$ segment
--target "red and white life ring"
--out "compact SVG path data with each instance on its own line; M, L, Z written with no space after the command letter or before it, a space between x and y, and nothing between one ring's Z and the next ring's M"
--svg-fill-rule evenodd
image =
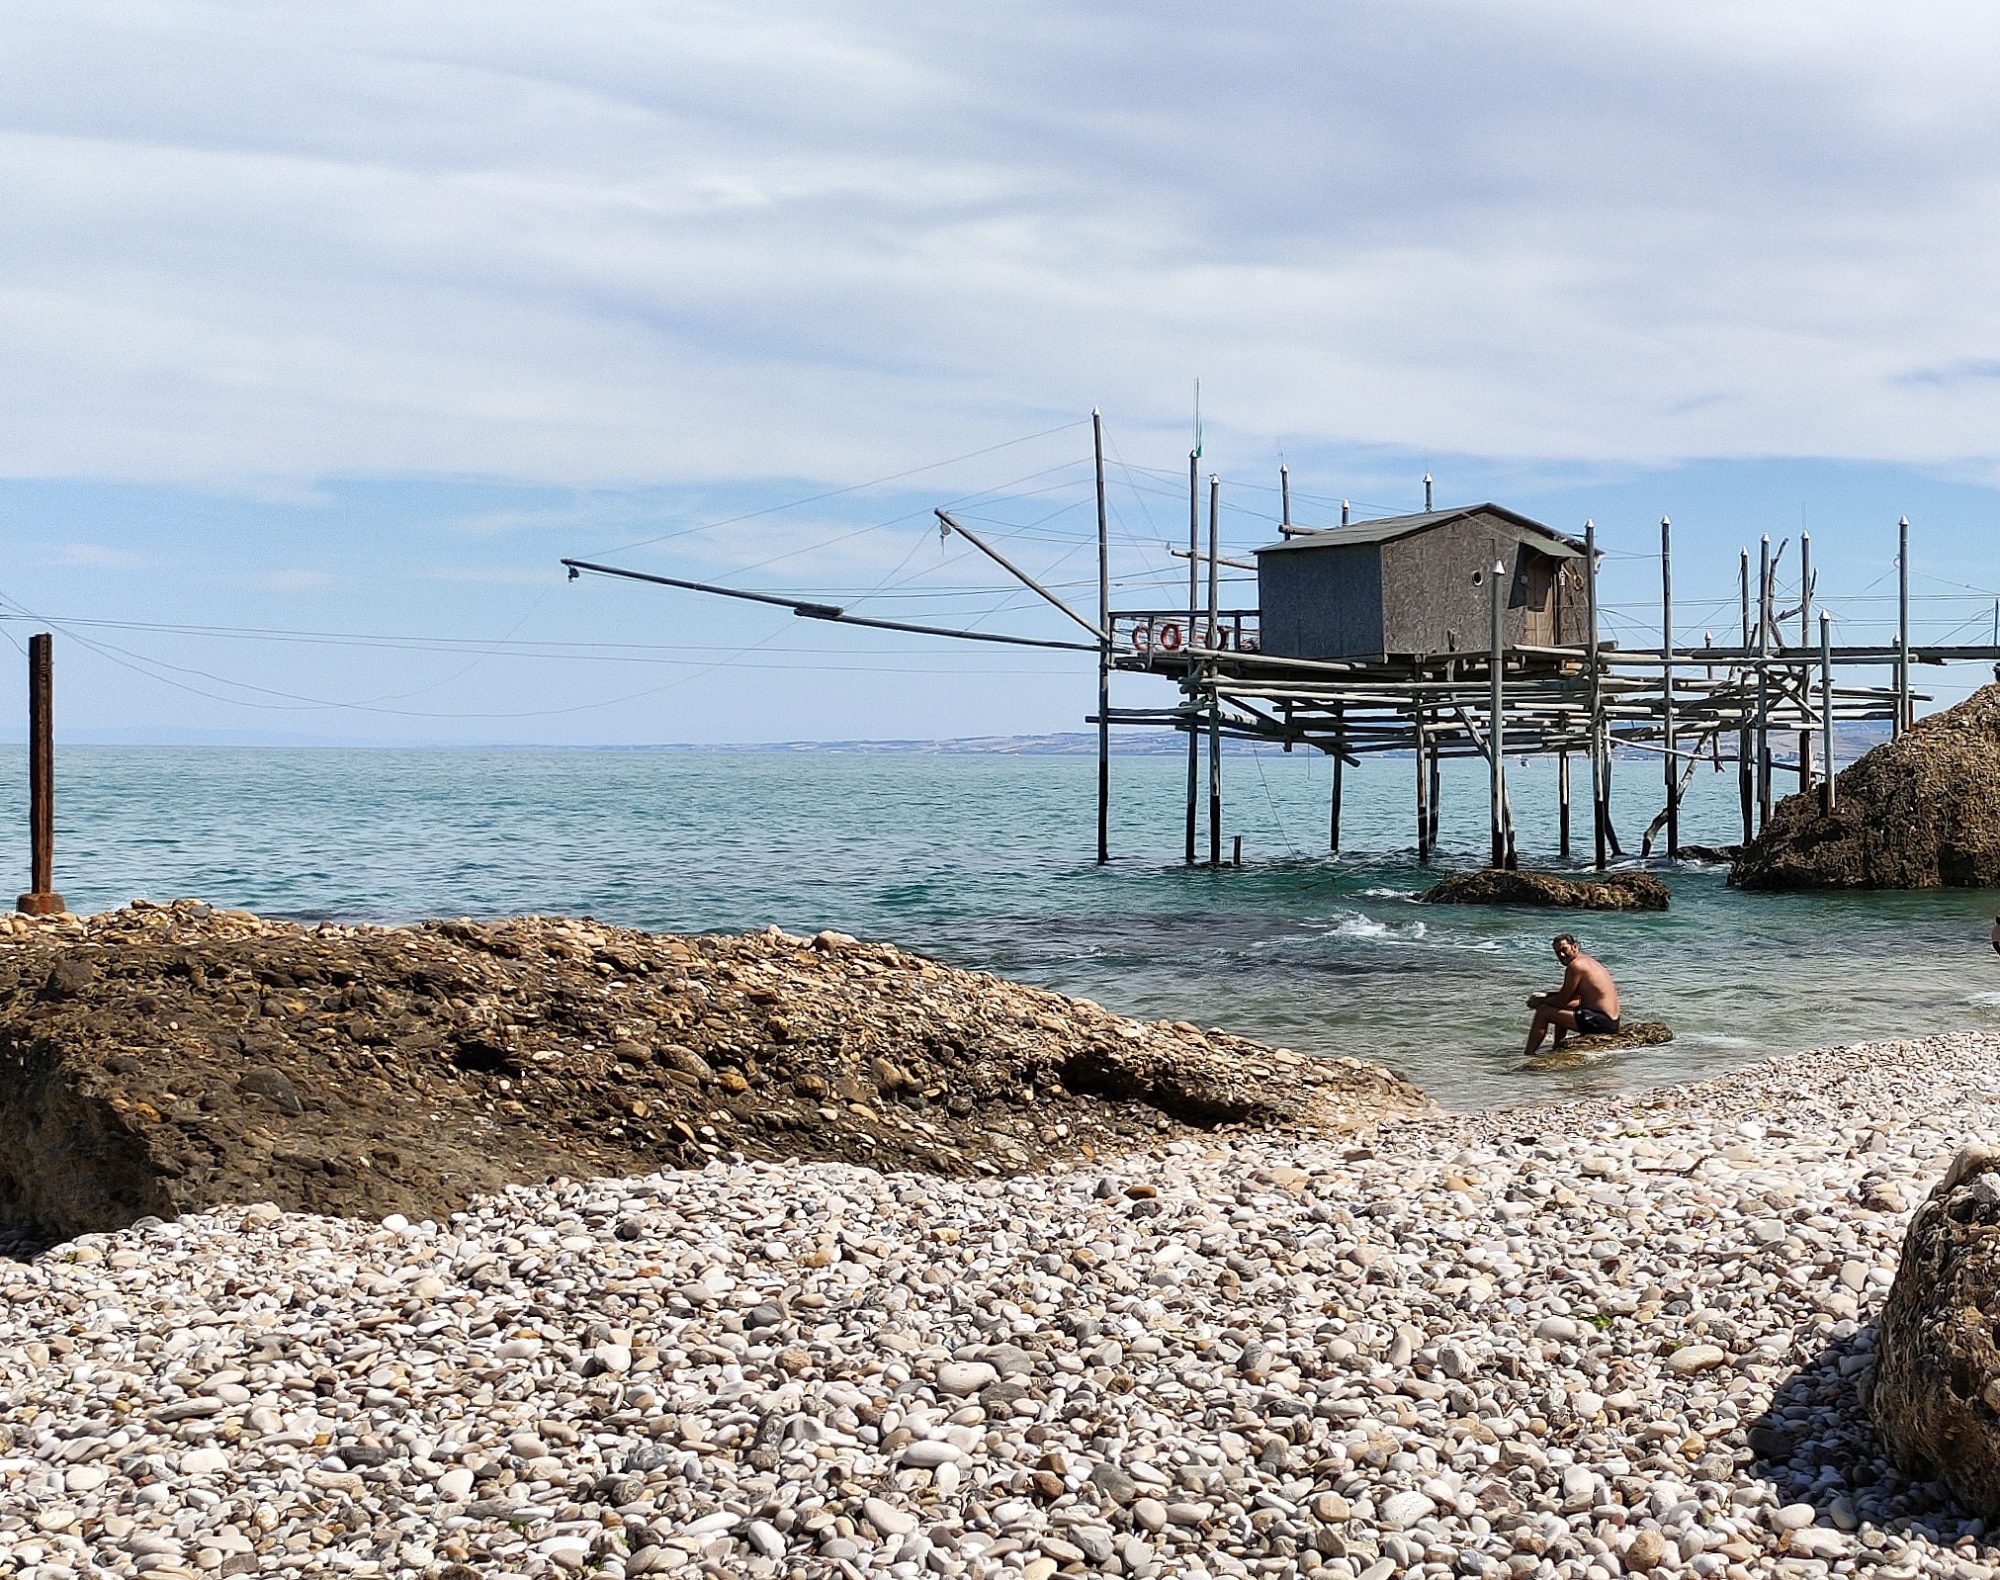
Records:
M1183 645L1181 628L1174 622L1165 622L1158 630L1158 646L1162 651L1171 652L1178 651Z

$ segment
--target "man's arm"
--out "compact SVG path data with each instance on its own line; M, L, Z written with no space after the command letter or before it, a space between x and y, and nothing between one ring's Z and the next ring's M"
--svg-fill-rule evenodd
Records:
M1527 1001L1529 1008L1561 1009L1574 1007L1580 1000L1582 979L1582 972L1573 965L1566 969L1562 984L1553 993L1532 995Z

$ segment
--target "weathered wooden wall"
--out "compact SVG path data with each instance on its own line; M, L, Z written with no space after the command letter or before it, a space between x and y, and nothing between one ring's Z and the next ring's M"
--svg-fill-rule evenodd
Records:
M1505 645L1583 643L1588 635L1581 560L1545 552L1537 539L1509 520L1477 514L1382 540L1357 542L1301 542L1259 555L1260 620L1266 652L1286 657L1371 659L1487 651L1490 644L1490 589L1486 581L1496 560L1507 566L1503 629Z
M1265 655L1318 659L1351 658L1379 661L1386 655L1382 644L1384 588L1378 544L1326 545L1259 559L1259 635Z

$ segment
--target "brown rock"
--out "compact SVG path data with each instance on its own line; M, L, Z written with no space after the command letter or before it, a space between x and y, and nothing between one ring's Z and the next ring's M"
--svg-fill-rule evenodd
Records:
M1670 892L1664 883L1649 874L1635 871L1615 872L1600 878L1567 878L1535 871L1491 868L1448 876L1421 897L1425 903L1512 905L1624 911L1668 909Z
M2000 886L2000 684L1989 684L1955 707L1920 720L1901 737L1871 750L1836 776L1836 811L1822 813L1818 792L1791 795L1778 805L1766 829L1743 849L1732 869L1730 882L1750 890L1909 889Z
M1560 1049L1548 1047L1527 1062L1538 1068L1564 1068L1588 1062L1611 1053L1639 1047L1658 1045L1673 1041L1673 1033L1665 1024L1657 1022L1623 1020L1617 1032L1599 1035L1571 1035Z
M724 1153L834 1160L960 1175L1041 1167L1053 1158L1129 1151L1225 1124L1341 1132L1430 1109L1416 1087L1359 1060L1298 1058L1218 1032L1124 1020L1093 1004L838 936L665 937L560 918L433 922L414 927L300 926L182 902L0 932L0 1136L0 1229L61 1237L224 1203L267 1200L289 1210L430 1218L516 1181L630 1175L701 1164ZM772 1043L774 1012L791 1034Z
M1962 1149L1939 1184L1915 1214L1905 1238L1898 1270L1877 1329L1875 1382L1867 1397L1870 1411L1893 1458L1914 1473L1942 1480L1967 1505L1986 1516L2000 1515L2000 1415L1986 1398L2000 1380L2000 1349L1995 1342L1995 1319L2000 1316L2000 1157L1980 1146Z

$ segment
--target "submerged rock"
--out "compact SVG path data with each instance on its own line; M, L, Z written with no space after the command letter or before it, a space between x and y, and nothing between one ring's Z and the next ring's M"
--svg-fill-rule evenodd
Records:
M1876 1338L1876 1378L1867 1402L1887 1448L1907 1470L1941 1480L1970 1507L1987 1516L2000 1515L2000 1350L1995 1341L1996 1320L2000 1320L2000 1157L1982 1146L1964 1148L1910 1223Z
M1136 1022L1081 1001L827 931L810 940L773 929L738 937L656 935L566 918L431 922L412 927L300 926L181 901L81 919L0 919L0 1227L67 1236L234 1201L341 1215L435 1217L481 1193L552 1178L622 1177L743 1157L820 1159L945 1174L1002 1173L1230 1124L1340 1131L1432 1108L1412 1084L1356 1059L1311 1058L1179 1022Z
M1599 1035L1571 1035L1560 1049L1546 1045L1539 1053L1528 1058L1527 1063L1530 1068L1565 1068L1590 1063L1609 1054L1634 1048L1664 1044L1673 1040L1673 1031L1663 1023L1625 1020L1617 1032Z
M1717 846L1698 844L1681 844L1678 852L1680 860L1722 864L1735 863L1740 857L1744 848L1739 843Z
M2000 886L2000 684L1989 684L1955 707L1920 720L1900 738L1874 748L1837 775L1835 811L1823 812L1818 791L1789 796L1775 808L1767 829L1743 848L1729 876L1731 884L1761 890L1898 889Z
M1664 883L1647 873L1634 871L1616 872L1599 877L1573 879L1536 871L1489 868L1448 876L1421 896L1425 903L1512 905L1624 911L1668 909L1670 892Z

